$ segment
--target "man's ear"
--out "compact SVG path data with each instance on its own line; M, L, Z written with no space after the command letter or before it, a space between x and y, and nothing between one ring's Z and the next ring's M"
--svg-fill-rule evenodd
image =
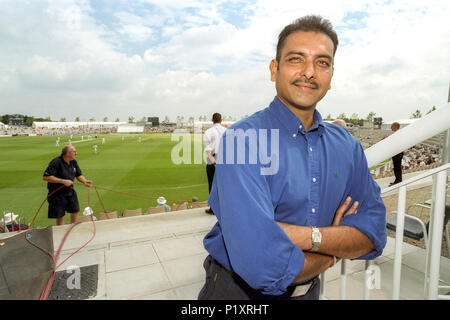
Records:
M269 68L270 69L271 77L271 81L274 82L276 81L276 78L278 70L278 62L274 59L272 60L271 60Z
M333 64L332 71L332 78L334 74L334 66ZM330 80L330 85L328 90L332 89L331 88L331 82Z

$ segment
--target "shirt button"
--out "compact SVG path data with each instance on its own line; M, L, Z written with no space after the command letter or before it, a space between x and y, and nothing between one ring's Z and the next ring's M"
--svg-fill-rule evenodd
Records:
M315 182L316 182L316 178L313 178L312 181Z
M300 124L299 129L302 129L302 125L301 126Z
M293 134L294 139L296 136L296 134Z
M312 147L311 147L309 149L312 153Z
M315 209L313 207L312 212L313 213L315 213Z

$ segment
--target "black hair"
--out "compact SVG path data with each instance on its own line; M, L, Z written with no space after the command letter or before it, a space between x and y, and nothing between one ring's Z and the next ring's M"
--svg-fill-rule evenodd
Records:
M333 29L333 27L330 21L320 16L314 15L309 15L298 19L293 22L285 27L279 35L278 40L277 48L276 57L277 62L279 63L281 58L281 52L284 45L285 40L290 34L298 31L313 32L317 32L322 33L330 37L332 41L334 46L333 55L334 56L336 52L338 44L338 38L336 33Z
M212 117L212 122L215 123L220 123L222 121L222 117L220 113L214 113Z

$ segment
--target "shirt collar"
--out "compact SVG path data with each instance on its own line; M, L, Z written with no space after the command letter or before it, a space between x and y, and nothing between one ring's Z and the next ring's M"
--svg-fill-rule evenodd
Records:
M305 128L301 120L296 116L292 112L276 95L274 99L270 104L269 109L279 120L286 128L290 134L295 134L299 133L305 134ZM321 116L318 110L314 110L313 120L314 122L312 127L308 131L318 130L321 136L325 127Z
M67 163L64 159L62 155L59 156L59 157L61 161L65 164L67 164ZM69 163L69 165L72 164L73 160L72 159Z

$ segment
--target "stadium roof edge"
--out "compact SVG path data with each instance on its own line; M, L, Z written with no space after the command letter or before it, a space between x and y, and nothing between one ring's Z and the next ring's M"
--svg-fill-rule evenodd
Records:
M65 122L51 121L45 122L36 121L32 123L47 124L125 124L129 122L90 122L86 121L72 122L66 121L68 122Z
M204 124L211 125L214 123L211 121L195 121L194 123L195 125L200 124ZM220 123L225 124L233 124L238 121L223 121Z
M79 121L81 122L33 122L32 126L35 127L45 127L43 126L51 127L72 126L96 126L103 125L107 126L120 125L127 124L127 122L83 122Z
M398 122L400 124L411 124L418 120L419 119L416 118L412 119L402 119L386 121L382 122L385 124L391 124L395 122Z

